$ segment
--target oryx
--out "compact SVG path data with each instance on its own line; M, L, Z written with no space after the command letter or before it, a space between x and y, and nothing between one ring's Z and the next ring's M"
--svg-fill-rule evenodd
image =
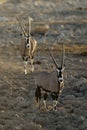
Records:
M62 47L62 57L61 66L59 66L51 53L49 49L49 52L50 56L51 56L54 63L56 67L57 68L53 71L49 73L45 71L44 73L43 71L38 74L36 78L36 83L35 98L36 102L39 108L40 108L40 101L43 96L44 101L43 99L43 102L46 109L47 107L46 102L47 96L48 98L48 94L51 94L51 96L53 100L53 109L56 109L57 105L57 101L60 94L61 93L64 86L64 82L63 73L65 67L64 62L64 52L65 54L64 44Z
M29 17L28 22L28 33L26 32L24 27L23 24L23 23L20 17L17 17L17 20L21 28L22 32L21 42L20 45L20 51L22 58L24 62L24 71L26 75L27 73L27 65L29 58L31 63L32 69L33 72L34 70L34 64L33 66L34 60L34 56L37 44L37 42L31 35L31 22L33 19Z

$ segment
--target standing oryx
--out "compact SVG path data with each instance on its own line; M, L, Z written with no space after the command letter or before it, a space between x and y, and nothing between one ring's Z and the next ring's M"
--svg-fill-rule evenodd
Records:
M60 68L58 65L51 53L49 49L49 52L50 56L51 56L54 63L56 67L56 70L52 72L48 73L49 72L40 72L36 78L36 87L35 96L36 102L39 108L40 108L40 101L43 94L43 98L44 100L43 102L45 106L45 108L47 108L46 101L48 94L50 93L52 97L53 101L53 108L56 109L57 104L57 100L64 86L63 72L64 70L64 52L65 54L64 44L62 48L63 49L62 52L63 50L62 57L62 62Z
M32 37L30 33L31 31L31 24L32 18L29 17L28 22L28 33L26 32L21 19L18 17L17 16L17 20L22 30L22 35L20 47L20 51L22 58L24 62L24 71L26 75L27 73L27 64L30 57L31 67L32 65L32 71L34 71L34 64L33 66L34 58L34 54L36 49L37 43L37 41Z

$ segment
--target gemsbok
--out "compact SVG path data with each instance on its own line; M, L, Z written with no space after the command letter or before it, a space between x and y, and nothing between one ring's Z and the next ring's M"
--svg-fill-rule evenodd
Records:
M31 36L31 22L33 19L29 17L28 22L28 31L26 32L24 27L23 24L23 23L20 17L17 17L17 20L21 28L22 32L22 34L20 46L20 51L22 58L24 62L24 71L26 75L27 73L27 65L30 58L30 62L32 67L32 73L34 70L34 56L36 49L37 45L37 41Z
M46 101L49 94L50 94L53 100L53 109L56 110L57 106L57 101L60 94L61 93L64 86L64 80L63 75L65 74L63 74L65 66L64 61L64 52L65 54L64 44L62 47L62 58L61 65L59 66L53 56L50 51L50 50L49 48L49 53L56 67L56 69L55 70L51 72L47 72L45 71L39 72L39 75L38 73L36 79L36 83L35 98L36 103L40 109L41 104L40 102L42 97L43 99L44 106L47 110L47 106Z

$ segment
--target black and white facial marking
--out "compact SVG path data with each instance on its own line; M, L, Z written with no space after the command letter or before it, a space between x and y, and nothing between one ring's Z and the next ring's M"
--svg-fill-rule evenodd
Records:
M65 68L61 67L56 69L57 71L57 78L59 86L58 94L59 93L60 94L62 92L64 85L63 73L64 69Z
M57 74L58 82L61 83L63 82L63 74L64 68L60 67L55 70L57 70Z
M30 46L30 42L28 41L30 41L30 37L28 36L23 37L25 38L25 43L27 48L31 47Z

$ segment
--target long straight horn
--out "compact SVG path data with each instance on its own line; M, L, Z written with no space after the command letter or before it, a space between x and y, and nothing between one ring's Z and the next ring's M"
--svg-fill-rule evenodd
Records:
M31 23L33 20L30 16L28 19L28 36L31 36Z
M28 36L32 35L30 34L31 32L31 25L30 16L28 19Z
M61 66L65 66L64 62L65 56L65 46L63 42L62 44L62 57Z
M27 34L23 26L22 22L21 22L19 17L16 17L19 24L23 32L24 36L27 36Z
M49 47L48 49L49 53L56 67L58 68L58 65L50 51Z

